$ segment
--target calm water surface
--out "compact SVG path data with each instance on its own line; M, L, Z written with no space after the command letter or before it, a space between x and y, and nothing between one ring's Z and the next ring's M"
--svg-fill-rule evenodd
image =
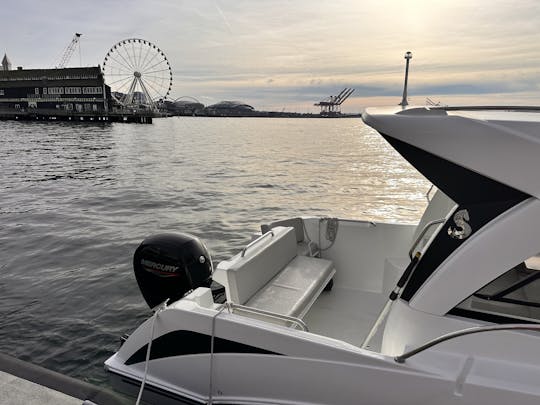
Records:
M418 219L424 207L428 182L418 174L372 130L357 119L182 118L156 119L153 125L119 124L94 125L0 122L0 351L93 383L107 384L102 362L118 348L119 336L134 329L149 313L136 284L131 265L132 254L142 239L153 233L176 231L192 233L206 241L216 263L240 250L260 223L298 215L323 215L363 219L412 222Z

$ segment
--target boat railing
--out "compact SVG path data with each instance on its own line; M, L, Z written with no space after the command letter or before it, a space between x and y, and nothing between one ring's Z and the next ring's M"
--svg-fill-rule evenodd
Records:
M413 253L416 247L420 241L424 236L426 233L432 226L444 223L446 221L445 217L440 219L434 220L427 223L426 224L413 243L409 251L409 257L412 261L413 255Z
M241 257L244 257L247 250L248 249L259 242L266 237L270 235L273 237L274 236L274 232L271 230L263 234L256 239L254 240L244 247L241 253Z
M407 359L432 347L446 341L459 337L474 334L485 332L498 331L527 330L536 331L540 331L540 324L504 324L502 325L489 325L469 328L449 333L434 339L414 349L395 357L394 360L398 363L404 363Z
M229 310L232 314L236 310L263 316L269 318L276 319L287 322L297 325L304 331L308 332L309 330L305 322L298 318L264 310L237 304L228 301L225 305Z
M426 197L428 204L430 203L432 198L431 193L434 189L434 185L432 184L426 193L425 197Z

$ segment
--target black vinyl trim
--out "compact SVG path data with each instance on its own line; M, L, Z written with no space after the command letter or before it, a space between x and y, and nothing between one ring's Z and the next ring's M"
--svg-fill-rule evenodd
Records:
M509 303L518 305L522 306L540 308L540 303L538 302L531 302L523 300L504 297L494 297L492 298L489 296L481 294L473 294L477 297L485 300L499 302Z
M392 147L438 188L460 205L477 204L498 201L522 201L529 197L527 194L473 171L431 153L392 137L382 134Z
M511 324L518 323L535 324L539 324L539 322L529 321L501 315L490 314L461 308L454 308L447 313L448 314L471 319L475 319L487 322L498 324Z
M451 238L447 233L447 229L451 226L455 226L452 216L442 227L440 232L436 235L430 246L422 257L404 289L401 298L407 301L409 301L431 275L442 263L447 258L464 243L467 239L460 240ZM520 202L510 201L470 205L459 205L455 212L464 209L468 211L470 220L468 222L472 229L471 238L484 226L498 216L514 206Z
M459 205L456 211L466 209L469 214L469 224L472 228L471 239L478 230L498 216L530 197L525 193L486 177L419 148L389 136L381 134L391 145L399 153L429 180ZM447 233L447 228L455 225L452 217L443 226L421 259L401 295L402 299L409 301L430 276L440 265L449 256L467 239L453 239Z
M196 332L184 330L177 330L163 335L153 340L151 348L150 360L169 357L178 356L210 353L211 336ZM275 352L217 337L214 337L214 353L243 353L273 355L281 355ZM125 364L130 365L145 361L148 343L146 344L129 357Z

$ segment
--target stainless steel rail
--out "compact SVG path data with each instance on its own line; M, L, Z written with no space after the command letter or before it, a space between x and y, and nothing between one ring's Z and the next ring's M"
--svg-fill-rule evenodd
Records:
M272 312L250 307L232 303L233 302L227 302L225 307L229 308L230 312L234 312L234 310L237 310L255 314L265 316L271 318L277 319L295 324L299 326L302 330L308 332L309 330L306 324L301 319Z
M269 235L274 236L274 234L273 230L270 230L251 242L249 244L244 247L241 253L241 257L244 257L247 250L249 248L256 244L264 238L268 236Z
M429 202L430 204L431 200L430 194L434 187L434 185L432 184L427 192L425 196L427 200L428 204Z
M406 352L401 355L394 357L394 360L398 363L404 363L406 359L407 359L438 344L454 338L472 334L494 331L517 330L525 330L540 331L540 324L506 324L502 325L492 325L468 328L443 335L428 342L410 351Z
M365 224L369 226L376 227L377 225L375 222L371 221L363 220L351 219L337 218L339 222L345 222L354 223Z
M433 226L439 224L443 223L447 220L445 218L441 218L441 219L434 220L427 223L422 230L412 245L409 251L409 256L412 261L413 255L413 253L415 248L419 242L423 237L428 230Z
M443 106L439 107L430 107L430 109L450 111L479 111L483 110L502 111L536 111L540 110L540 106Z

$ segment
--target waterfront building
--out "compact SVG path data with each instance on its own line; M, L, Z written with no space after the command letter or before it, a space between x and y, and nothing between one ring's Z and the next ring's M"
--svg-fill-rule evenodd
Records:
M194 99L187 100L182 100L172 101L164 100L163 104L168 113L172 115L186 116L203 115L202 112L205 107L202 103L199 102Z
M43 112L64 111L76 114L95 114L109 111L112 102L110 87L105 84L103 74L100 67L86 67L51 69L23 69L19 67L15 70L4 69L6 66L12 67L9 61L4 55L3 68L0 72L0 111Z

